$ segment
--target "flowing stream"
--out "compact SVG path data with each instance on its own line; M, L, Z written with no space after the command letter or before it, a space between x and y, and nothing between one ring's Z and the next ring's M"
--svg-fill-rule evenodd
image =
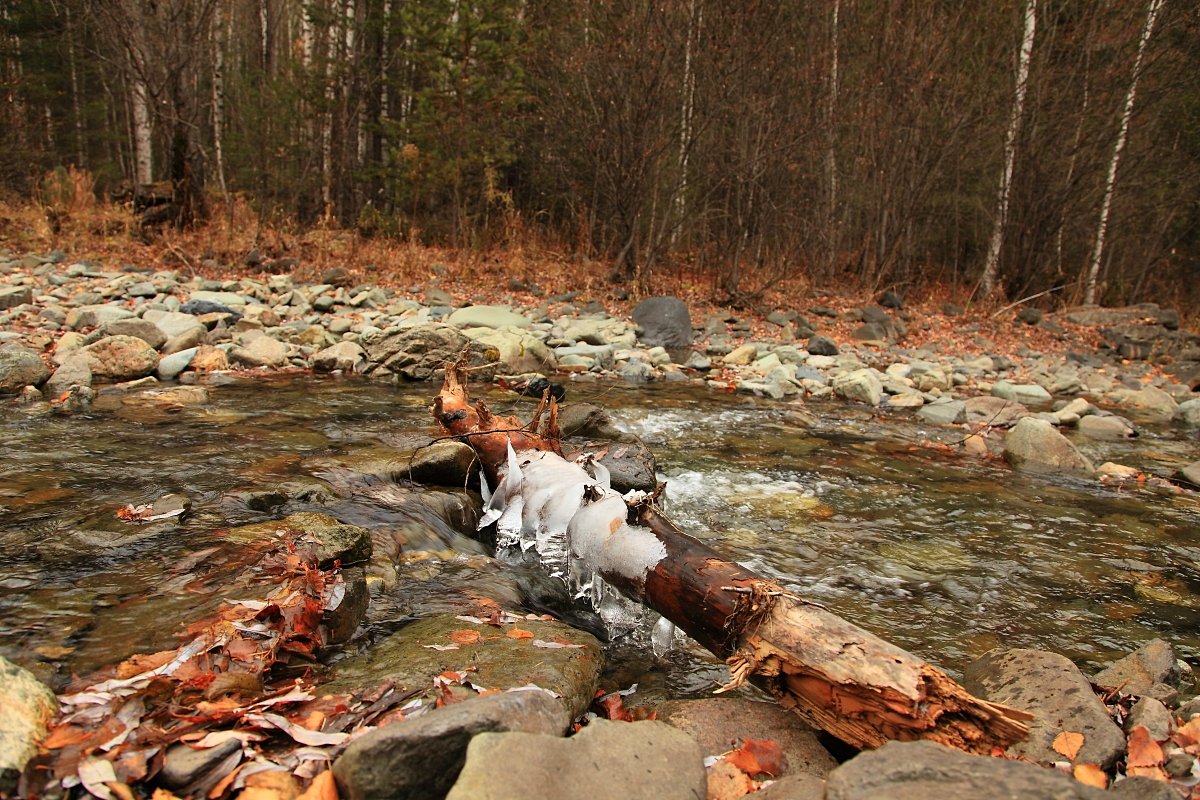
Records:
M920 426L908 416L883 417L840 403L791 406L685 387L570 384L568 400L601 404L651 447L668 485L668 516L716 549L954 673L995 645L1050 648L1093 668L1159 635L1194 664L1200 656L1200 497L1015 472L998 461L963 458L928 442L952 443L961 431ZM0 654L34 671L52 685L132 654L175 646L181 629L217 605L229 576L244 565L245 553L225 535L229 527L315 509L373 530L378 551L372 609L350 652L413 619L479 596L551 609L564 592L532 564L500 566L464 530L466 492L406 487L384 479L351 481L348 464L377 452L417 448L437 435L428 413L433 384L398 388L351 380L254 378L210 383L207 403L181 403L139 395L104 394L86 415L34 417L11 405L0 420L5 456L0 465ZM609 645L615 680L638 680L663 696L708 692L724 668L686 641L661 660L641 646L617 641ZM1195 433L1151 428L1136 443L1081 443L1089 456L1163 473L1196 459ZM114 517L120 506L150 502L170 491L188 496L194 509L184 520L132 525ZM496 409L528 414L529 405L497 390L484 394ZM586 620L586 612L561 607L566 618Z

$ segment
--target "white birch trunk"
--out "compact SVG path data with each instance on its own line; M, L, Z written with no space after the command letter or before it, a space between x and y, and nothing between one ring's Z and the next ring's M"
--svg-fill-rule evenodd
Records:
M1145 52L1158 16L1165 0L1149 0L1146 22L1140 39L1132 76L1125 100L1118 135L1108 169L1106 183L1093 251L1086 279L1084 302L1091 305L1095 302L1097 283L1103 257L1107 228L1120 158L1127 139L1128 130L1134 106L1137 86L1141 73Z
M694 42L698 39L700 26L702 22L702 10L698 12L696 0L690 0L687 36L685 44L685 51L679 149L679 164L680 174L677 187L674 206L676 224L671 227L670 241L671 247L675 245L687 212L687 194L689 178L689 165L692 140L695 93L695 77L693 63Z
M134 178L135 188L145 187L153 182L152 129L147 90L144 80L136 74L132 79L131 92L132 119L134 147Z
M827 143L826 160L828 191L828 206L826 224L826 236L828 240L828 265L831 270L836 260L839 242L836 232L836 224L838 197L838 172L836 156L837 135L835 126L836 112L839 90L839 28L840 0L834 0L832 11L831 30L831 52L829 78L829 91L826 112Z
M1026 0L1024 16L1024 30L1018 63L1016 89L1004 149L1004 167L1002 173L998 199L998 206L992 236L990 240L981 281L981 292L986 297L993 292L998 272L1011 192L1011 185L1018 137L1020 132L1036 28L1037 0Z
M226 3L220 2L214 12L212 33L213 43L212 86L212 105L213 147L216 175L219 188L228 205L228 191L225 174L225 166L223 149L224 110L225 98L224 85L225 63L225 46L228 36Z

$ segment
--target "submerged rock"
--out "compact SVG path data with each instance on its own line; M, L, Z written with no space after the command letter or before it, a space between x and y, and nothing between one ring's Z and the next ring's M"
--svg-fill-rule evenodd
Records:
M523 733L484 733L471 741L462 773L447 796L448 800L471 800L484 797L494 800L557 800L564 797L586 797L592 800L629 800L633 798L692 798L702 800L706 797L707 779L699 746L688 735L656 721L629 723L597 719L570 739Z
M1009 432L1005 440L1004 458L1017 469L1054 470L1092 475L1095 470L1090 461L1079 452L1073 444L1047 421L1029 416L1020 420Z

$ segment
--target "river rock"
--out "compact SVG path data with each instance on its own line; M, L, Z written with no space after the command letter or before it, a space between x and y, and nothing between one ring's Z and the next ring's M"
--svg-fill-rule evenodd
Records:
M407 475L408 479L417 483L461 488L469 484L472 475L476 472L477 457L472 447L462 442L447 440L435 442L412 453Z
M976 800L1107 800L1108 794L1102 790L1086 786L1067 775L1030 764L990 757L972 755L931 742L900 742L892 741L877 749L861 753L832 772L826 782L825 800L929 800L933 798L970 798Z
M1146 386L1136 391L1120 390L1113 393L1111 398L1117 405L1130 410L1145 418L1157 421L1164 421L1171 420L1177 412L1179 407L1173 397L1164 391L1153 386Z
M722 359L722 363L728 366L743 366L751 364L757 357L757 349L755 345L747 343L737 347L727 354Z
M1141 726L1146 728L1153 740L1160 742L1166 741L1173 731L1175 726L1172 714L1162 702L1152 697L1143 696L1133 705L1125 722L1124 728L1126 732L1131 732L1134 727Z
M213 774L236 754L240 756L242 744L238 739L230 739L212 747L200 749L193 748L184 743L177 743L167 749L162 770L157 779L164 786L170 789L180 789L189 788L195 791L197 782L203 785L214 784L225 775L224 769L218 774ZM208 793L205 788L201 795Z
M473 327L464 329L464 334L471 340L495 348L499 355L499 367L501 371L510 374L553 371L556 367L555 355L544 342L526 331L513 327L498 329L487 327Z
M202 336L207 332L207 327L194 316L186 313L150 309L144 313L142 319L150 321L164 333L169 341L185 335Z
M565 365L573 363L578 363L591 369L597 368L603 370L613 369L615 359L615 349L612 344L604 345L580 345L554 348L554 354L559 363Z
M141 339L156 350L160 349L168 339L167 335L155 324L146 319L136 318L121 319L104 323L98 330L104 336L122 335L135 337Z
M1119 689L1124 693L1136 695L1151 695L1156 684L1178 688L1180 683L1180 673L1175 652L1170 644L1164 640L1155 638L1092 677L1093 683L1107 689Z
M90 387L92 383L92 376L89 359L83 354L77 353L64 360L46 382L45 389L47 397L54 398L58 397L75 385L86 387Z
M1053 749L1052 744L1059 732L1070 731L1083 734L1084 742L1074 763L1096 763L1107 770L1125 751L1125 737L1094 693L1089 682L1069 659L1059 654L1036 650L1015 648L992 650L966 668L964 679L964 687L980 697L1034 714L1028 739L1009 748L1008 753L1045 763L1063 760L1063 756Z
M621 429L611 414L601 407L588 403L572 403L559 408L558 424L564 437L577 437L587 439L598 439L622 442L635 442L640 441L634 434Z
M434 323L426 323L392 332L363 337L360 342L366 351L371 364L369 372L382 367L404 379L418 381L428 380L441 373L447 361L454 361L466 347L470 347L470 366L495 365L499 359L499 352L493 347L472 341L454 326ZM485 369L472 373L480 380L491 380L492 374Z
M1176 412L1176 419L1185 425L1191 427L1200 427L1200 398L1185 401L1180 404Z
M555 321L551 334L562 340L584 345L610 345L631 348L637 344L636 334L627 322L605 316L598 318L563 318Z
M1004 455L1005 460L1018 469L1051 470L1080 473L1090 475L1094 473L1094 468L1090 461L1079 452L1077 448L1050 423L1044 420L1025 416L1006 435Z
M991 427L1010 427L1023 418L1029 415L1029 410L1022 404L1014 401L992 396L975 396L967 399L964 404L966 415L966 422L974 426L982 424Z
M161 357L155 372L156 376L161 380L170 380L175 378L189 366L198 352L199 347L191 347Z
M670 296L654 296L641 301L633 310L632 317L639 327L638 340L648 347L661 346L670 350L675 349L680 350L691 346L693 334L689 310L686 304L678 298Z
M471 683L482 688L503 690L533 685L553 692L571 719L587 709L593 698L603 658L600 642L592 635L556 621L522 618L499 629L458 619L455 614L442 614L419 620L390 635L362 653L336 663L336 679L321 688L332 694L380 685L390 679L432 702L442 695L432 680L442 673L472 666ZM457 685L451 689L461 698L476 696L474 690ZM534 634L531 638L515 638L506 634L518 629ZM481 637L476 643L461 643L462 635L478 633ZM544 648L535 643L539 642L572 645Z
M478 305L461 308L451 313L447 319L447 323L461 329L472 328L493 328L497 329L510 328L526 329L532 325L532 321L524 315L516 312L505 306L495 305Z
M996 397L1020 403L1026 406L1041 407L1051 405L1052 397L1046 389L1037 384L1014 384L1007 381L998 381L992 387L991 394Z
M824 336L817 335L809 338L805 349L812 355L823 356L835 356L839 355L839 351L835 343L830 339Z
M119 382L143 377L153 372L158 363L158 352L141 338L120 335L104 338L81 349L82 354L86 355L93 376Z
M705 800L708 781L699 746L689 736L658 721L628 723L597 719L569 739L526 733L484 733L474 738L468 747L466 763L457 781L447 796L447 800L558 800L565 797L586 797L590 800L629 800L633 798L662 798L666 800Z
M204 314L212 311L204 308L201 304L212 304L224 307L228 310L241 308L248 303L248 299L244 296L235 292L198 290L191 293L188 302L183 305L195 310L186 313Z
M317 512L300 512L278 520L268 521L227 529L224 538L237 543L253 543L265 540L276 540L281 536L289 533L303 540L317 542L316 556L322 569L330 568L335 560L344 565L360 564L369 560L372 550L371 535L365 528L341 523L330 515Z
M6 286L0 286L0 310L8 310L24 304L32 303L33 297L32 287L26 286Z
M656 466L653 454L640 440L628 443L615 444L607 448L607 451L598 462L610 471L610 487L622 494L631 490L652 491L657 487Z
M50 371L42 360L40 354L22 345L0 345L0 395L18 393L26 386L39 386L50 377Z
M944 400L939 400L921 407L916 413L917 418L929 424L944 425L958 424L966 420L966 405L964 401L958 400Z
M105 323L134 317L133 312L123 306L115 304L97 304L93 305L84 305L73 309L68 313L65 324L75 332L85 328L98 327Z
M1194 488L1200 489L1200 461L1196 461L1180 469L1177 477Z
M0 793L7 797L15 786L16 780L27 761L37 753L37 742L48 733L48 726L58 709L57 699L52 691L36 679L32 673L0 656Z
M191 370L203 373L227 370L230 366L228 357L225 351L214 346L204 345L198 347L189 365Z
M832 386L834 393L844 399L855 402L860 402L873 406L878 406L882 398L883 389L880 381L873 370L864 368L834 378Z
M817 739L817 732L800 721L795 715L776 704L737 698L670 700L657 706L657 719L686 733L696 740L705 756L717 755L738 748L744 739L773 740L780 746L787 762L785 775L804 774L823 777L837 766L837 762Z
M259 335L243 347L235 347L228 353L231 361L251 367L264 367L277 368L287 363L289 348L286 344L266 335Z
M332 766L342 800L380 800L397 797L434 800L443 798L457 779L465 763L468 745L472 738L482 733L517 732L560 737L571 722L563 706L548 692L532 690L504 692L472 698L437 709L414 718L385 725L354 740Z
M367 354L362 347L352 341L341 341L315 353L311 359L314 370L321 372L341 371L345 373L360 373L365 371L368 365Z
M1112 415L1091 414L1080 418L1077 424L1079 432L1091 439L1117 441L1137 436L1137 431L1131 422L1123 417Z

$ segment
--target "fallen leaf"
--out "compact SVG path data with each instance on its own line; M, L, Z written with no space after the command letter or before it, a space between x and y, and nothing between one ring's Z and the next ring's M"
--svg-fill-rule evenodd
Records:
M307 790L298 796L295 800L338 800L338 795L332 771L326 769L314 778Z
M113 796L106 784L118 782L112 763L107 760L96 756L89 756L80 762L78 769L78 776L85 789L94 796L106 800L112 800Z
M34 648L34 652L48 659L53 660L60 659L74 652L76 648L56 645L44 645Z
M432 644L430 645L423 645L423 648L428 649L432 649L438 651L447 651L458 650L459 646L456 644L442 645Z
M624 705L624 700L621 694L614 692L601 698L594 703L600 710L601 715L608 719L616 721L625 721L630 722L634 721L634 717Z
M530 639L534 639L534 634L530 631L518 628L514 628L505 633L506 637L521 640Z
M46 739L41 742L41 746L49 750L61 749L76 744L82 743L92 737L93 732L69 724L65 724L54 728Z
M476 631L462 629L450 632L449 637L452 642L461 645L470 645L477 644L481 638L481 634Z
M1073 770L1073 774L1076 780L1086 785L1101 789L1107 788L1108 778L1106 774L1098 765L1092 764L1079 764L1074 766Z
M1200 716L1196 716L1185 723L1178 728L1172 738L1177 744L1186 747L1200 743Z
M786 759L779 744L773 740L757 740L745 738L741 747L726 756L727 760L752 777L759 774L766 774L776 778L782 775L786 768Z
M1168 780L1168 776L1162 767L1164 756L1161 746L1152 739L1146 726L1138 725L1133 728L1129 735L1127 745L1126 774L1132 776L1147 777L1162 781Z
M1071 731L1062 731L1055 738L1052 745L1053 749L1070 761L1074 761L1079 751L1084 743L1084 737L1082 733Z
M245 788L238 798L245 800L294 800L300 795L300 788L295 778L287 771L283 769L269 769L249 775L245 780Z

